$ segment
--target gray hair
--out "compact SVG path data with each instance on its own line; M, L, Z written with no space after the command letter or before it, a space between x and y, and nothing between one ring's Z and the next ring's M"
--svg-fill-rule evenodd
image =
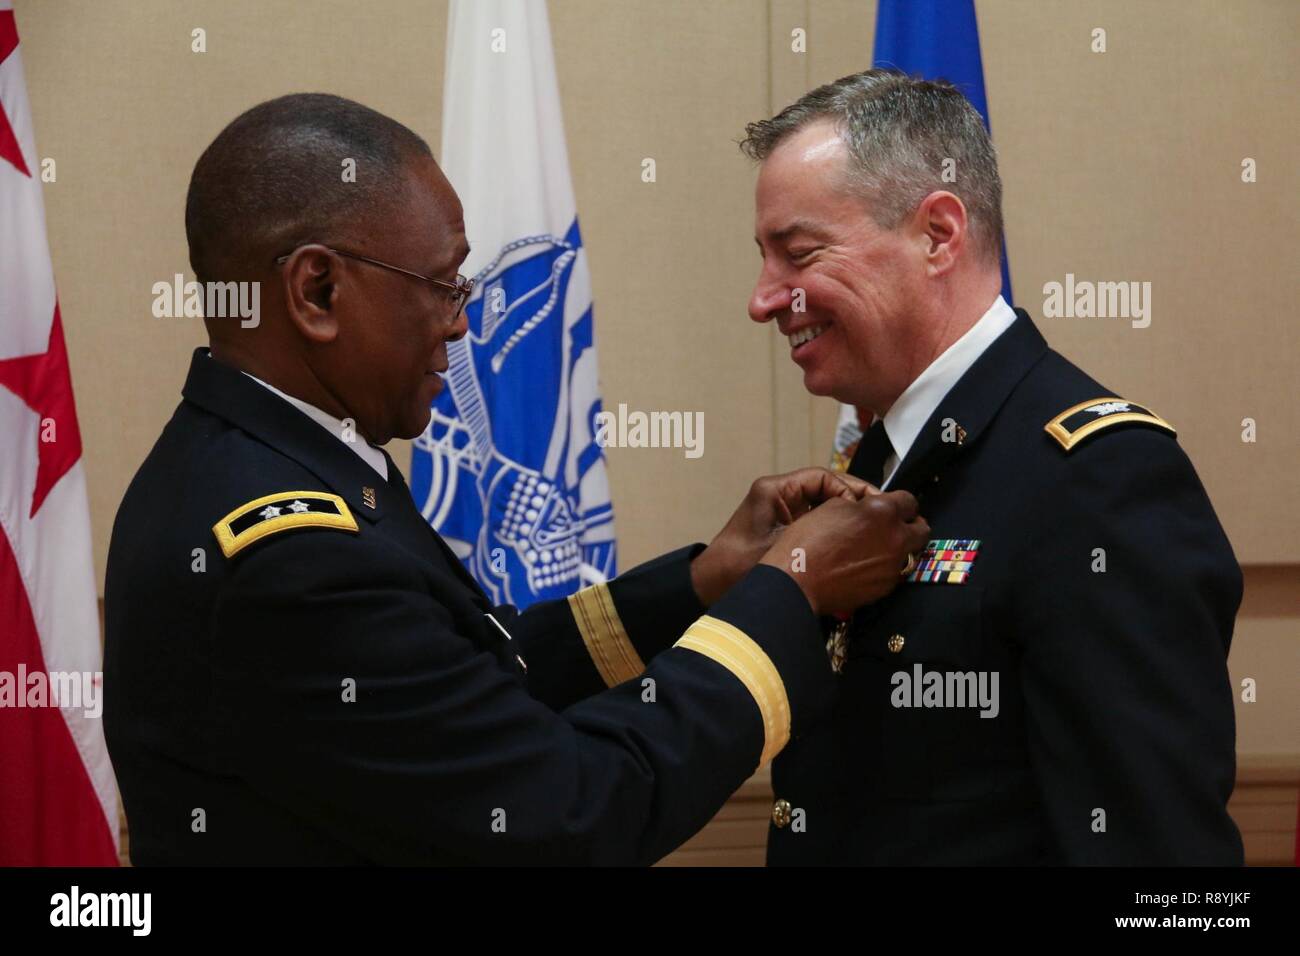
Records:
M846 184L871 202L873 219L883 228L894 229L932 192L943 189L959 196L967 210L975 246L986 259L996 262L1000 258L1002 233L1001 186L995 150L980 114L952 83L911 77L896 70L873 69L845 77L811 91L772 118L748 124L740 148L755 161L765 160L786 137L818 120L830 119L852 156ZM956 175L952 182L943 181L945 159Z

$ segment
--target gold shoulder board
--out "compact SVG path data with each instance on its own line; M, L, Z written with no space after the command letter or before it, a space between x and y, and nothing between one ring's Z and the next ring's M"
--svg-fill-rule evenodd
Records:
M1102 397L1077 404L1063 411L1046 424L1045 429L1067 452L1093 434L1112 426L1127 423L1140 423L1166 430L1172 435L1177 435L1174 427L1146 407L1115 397Z
M339 529L356 533L359 527L343 498L336 495L317 491L288 491L258 498L233 510L212 527L225 557L229 558L250 545L270 535L285 531L310 527Z

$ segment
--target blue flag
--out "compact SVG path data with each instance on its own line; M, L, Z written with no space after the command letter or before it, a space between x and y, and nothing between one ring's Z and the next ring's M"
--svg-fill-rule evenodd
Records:
M991 133L974 0L879 0L872 65L878 68L896 68L910 75L919 75L928 79L945 79L958 88L978 111ZM1009 304L1012 300L1009 267L1004 243L1002 258L1003 296Z

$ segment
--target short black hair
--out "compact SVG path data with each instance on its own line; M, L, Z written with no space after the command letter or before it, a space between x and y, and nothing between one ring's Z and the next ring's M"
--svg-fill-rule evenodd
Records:
M253 267L308 241L339 241L356 221L392 199L413 158L433 155L426 142L403 124L354 101L324 93L296 93L255 105L228 124L200 156L189 183L185 214L190 263L199 282L245 279ZM344 160L355 160L355 182L344 181Z

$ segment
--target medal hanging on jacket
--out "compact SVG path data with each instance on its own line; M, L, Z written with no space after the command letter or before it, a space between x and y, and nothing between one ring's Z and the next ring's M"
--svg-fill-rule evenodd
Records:
M851 615L836 615L835 622L831 628L829 637L826 643L826 649L832 670L836 674L842 673L847 657L847 633L851 619Z

